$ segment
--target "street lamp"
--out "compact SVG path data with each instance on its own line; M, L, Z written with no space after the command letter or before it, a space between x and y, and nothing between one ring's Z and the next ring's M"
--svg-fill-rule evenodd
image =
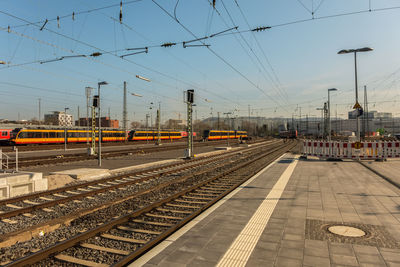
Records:
M355 107L359 106L358 101L358 90L357 71L357 52L368 52L373 50L372 48L368 47L363 47L365 48L351 49L347 49L341 50L337 53L340 54L354 53L355 74L355 94L356 102L354 107ZM356 120L357 126L357 141L360 141L360 123L358 113L357 116Z
M329 131L328 134L328 141L331 141L331 127L330 110L330 92L333 91L337 91L337 89L335 88L332 88L328 89L328 128L329 126L328 131Z
M320 110L321 112L321 119L320 132L322 133L320 133L322 137L323 125L323 112L324 108L316 108L316 110Z
M67 149L67 137L68 139L67 132L67 110L69 110L69 108L65 107L64 110L64 136L65 134L64 139L64 151L68 150Z
M109 84L105 81L101 81L103 82L98 82L98 119L98 124L99 122L98 129L98 166L101 166L101 136L102 138L101 131L101 112L100 89L101 85L105 85Z

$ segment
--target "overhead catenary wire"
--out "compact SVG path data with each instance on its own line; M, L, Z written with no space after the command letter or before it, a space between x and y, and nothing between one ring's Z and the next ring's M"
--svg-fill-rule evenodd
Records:
M101 49L87 43L80 41L68 36L59 33L52 30L46 29L50 32L55 34L71 40L75 40L76 42L95 49L101 51L102 53L101 53L97 52L93 53L94 56L98 56L104 53L105 54L111 54L116 51L105 51ZM175 78L169 75L167 75L161 72L137 63L125 58L121 58L124 60L131 63L150 71L154 72L165 77L176 80L175 79ZM0 10L0 13L10 16L23 21L25 22L29 22L29 25L33 25L37 27L39 26L24 19L20 18L16 16ZM35 61L27 63L23 63L24 65L26 64L39 63L42 61L40 60L36 61ZM192 84L179 80L179 81L183 83L187 83L190 87ZM209 91L209 93L216 95L216 94ZM71 49L70 53L75 53ZM53 45L54 48L58 47L55 45ZM222 97L223 99L227 99L228 98ZM118 50L121 51L123 50Z
M263 90L259 87L245 75L236 68L225 59L214 51L211 47L207 47L208 50L223 62L227 65L233 70L246 80L253 86L265 95L274 102L281 106L280 104ZM172 14L171 14L156 1L152 0L153 3L155 4L162 10L170 17L175 21L183 28L195 38L199 38L197 36L184 25L180 22L175 20ZM204 44L204 42L200 41L201 42Z
M258 39L254 33L254 30L252 30L251 33L260 51L261 51L263 55L265 60L269 66L274 77L278 85L281 89L283 92L284 96L288 99L289 99L289 97L287 93L283 87L282 89L282 85L275 71L275 70L267 56ZM251 27L245 15L238 2L238 0L234 0L234 1L244 20L249 29L251 29Z
M143 65L124 58L121 59L141 67L145 69L156 73L160 75L171 79L176 80L175 78L171 76L156 70ZM39 42L40 43L71 53L77 53L75 52L61 47L29 36L24 36L28 38ZM102 53L114 55L109 51L105 51L92 45L76 40L78 42L102 52L94 52L88 56L100 56ZM137 75L123 69L119 68L92 58L90 59L97 62L99 62L102 64L122 71L134 76ZM74 40L74 38L67 36L63 34L60 34L52 30L46 29L52 33L59 35L68 39ZM26 22L26 20L5 12L0 11L2 13L8 15ZM36 61L20 64L17 65L23 65L43 62L43 60L38 60ZM182 80L178 80L183 83L187 83L190 87L193 85ZM163 97L169 98L171 97L160 95ZM58 61L60 59L54 59L54 61ZM179 100L171 98L178 102ZM11 32L16 33L16 32L11 30ZM4 30L2 27L0 30ZM166 85L159 82L162 85ZM3 69L8 67L3 67ZM167 86L172 88L172 86ZM37 26L39 25L34 25Z
M289 103L287 97L285 97L281 91L281 90L278 85L275 84L274 80L263 64L260 59L254 51L253 49L241 33L239 33L240 38L241 38L254 56L259 64L266 74L267 74L268 78L266 77L263 75L266 80L268 81L268 79L269 79L276 91L278 96L280 97L282 101L287 103L288 105ZM235 25L236 24L226 6L223 0L221 0L221 3L225 11L228 15L233 25L234 24ZM258 70L262 73L261 69ZM256 64L254 61L253 63L256 65Z

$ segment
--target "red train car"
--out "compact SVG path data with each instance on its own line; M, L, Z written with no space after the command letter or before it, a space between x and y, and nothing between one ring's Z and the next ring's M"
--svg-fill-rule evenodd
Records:
M9 142L11 138L10 134L12 130L13 129L0 129L0 143L5 144L5 143L9 143Z

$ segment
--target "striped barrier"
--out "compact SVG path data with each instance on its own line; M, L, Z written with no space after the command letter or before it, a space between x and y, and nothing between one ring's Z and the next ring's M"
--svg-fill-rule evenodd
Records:
M335 159L375 159L400 158L400 141L381 141L367 142L367 141L358 143L350 142L335 141L315 140L303 140L303 156L313 156L326 159L328 158Z

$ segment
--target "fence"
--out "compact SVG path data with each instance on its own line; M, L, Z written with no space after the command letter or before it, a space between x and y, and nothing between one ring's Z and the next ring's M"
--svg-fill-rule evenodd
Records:
M0 172L1 170L5 171L10 169L12 163L12 165L14 165L16 171L18 172L18 148L16 148L14 149L15 153L15 157L13 161L11 158L11 157L6 154L2 152L2 149L0 149Z
M384 141L364 142L356 143L352 142L334 141L308 140L303 140L303 156L314 156L325 159L329 158L336 159L375 159L400 158L400 141Z

